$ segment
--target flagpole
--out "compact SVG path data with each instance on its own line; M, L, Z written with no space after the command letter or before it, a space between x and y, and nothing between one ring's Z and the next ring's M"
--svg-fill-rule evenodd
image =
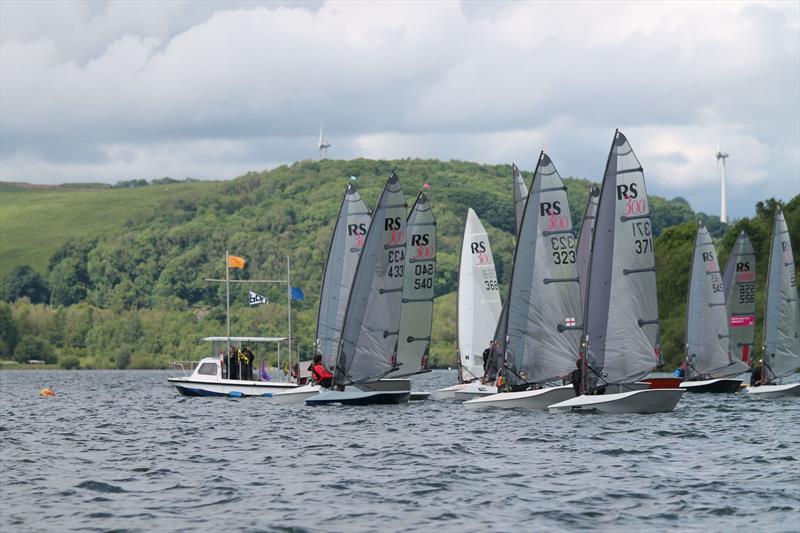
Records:
M227 336L227 348L226 355L230 353L230 346L231 348L230 339L230 293L229 288L230 284L229 269L229 253L226 249L226 257L225 261L226 273L226 314Z
M292 338L291 306L292 296L292 290L290 272L290 258L287 254L287 287L288 309L288 349L289 365L291 370Z

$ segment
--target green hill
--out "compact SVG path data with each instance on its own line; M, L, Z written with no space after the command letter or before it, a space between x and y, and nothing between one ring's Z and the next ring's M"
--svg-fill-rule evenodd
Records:
M224 251L247 257L248 268L232 273L239 279L271 279L285 275L285 255L292 256L292 284L303 288L307 299L294 305L293 330L305 352L310 354L321 274L333 225L347 180L354 175L367 205L373 207L392 168L398 173L409 204L425 182L431 184L429 193L438 222L437 298L432 361L449 366L455 363L455 292L463 221L468 207L474 208L489 230L500 280L505 285L512 258L514 217L511 198L511 166L413 159L386 161L360 159L349 161L305 161L259 173L250 173L229 182L170 183L110 189L32 189L6 185L0 190L0 218L2 233L0 275L6 274L5 299L14 301L20 292L7 288L22 278L40 273L56 312L20 300L12 308L15 324L50 343L57 352L79 356L86 366L162 366L168 359L203 356L197 338L224 333L224 286L204 280L224 276ZM665 324L662 340L672 361L681 351L683 326L677 317L685 300L685 232L663 230L702 216L711 230L723 235L717 219L694 213L686 200L649 197L656 235L656 251L663 273L659 272L660 308ZM264 291L272 303L250 309L246 304L247 285L239 284L232 291L232 326L236 335L280 335L286 332L285 288L275 287ZM590 184L587 180L566 178L573 222L580 223ZM24 264L34 268L24 276L14 268ZM6 341L5 354L15 353ZM660 244L670 255L660 255Z

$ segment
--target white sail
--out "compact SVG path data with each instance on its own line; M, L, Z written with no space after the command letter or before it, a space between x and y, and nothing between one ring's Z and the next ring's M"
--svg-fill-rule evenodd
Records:
M518 167L514 164L512 164L513 188L513 199L515 211L515 236L518 237L521 229L522 220L528 196L528 190L523 177Z
M397 370L387 375L387 378L403 377L427 371L432 327L436 264L436 223L430 202L424 192L420 192L411 210L407 220L407 237L401 311L396 365Z
M698 226L689 283L686 336L686 350L687 378L703 379L724 377L740 374L740 368L732 362L729 352L729 334L723 284L715 248L708 231L701 221Z
M471 381L479 378L484 374L482 352L488 347L493 338L502 308L497 278L492 253L487 233L474 211L470 207L467 213L460 260L458 294L458 344L461 381Z
M767 283L767 295L764 330L763 367L767 380L771 382L794 373L800 366L800 314L797 284L797 273L788 229L782 209L778 207L775 218L770 253Z

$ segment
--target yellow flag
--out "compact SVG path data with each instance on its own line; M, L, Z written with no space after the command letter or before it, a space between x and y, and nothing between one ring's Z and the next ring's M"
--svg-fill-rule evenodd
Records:
M228 268L234 268L243 269L245 268L246 260L242 257L230 255L228 257Z

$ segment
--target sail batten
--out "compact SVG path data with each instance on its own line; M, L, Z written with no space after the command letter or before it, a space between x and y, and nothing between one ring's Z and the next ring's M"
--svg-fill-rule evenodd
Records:
M617 130L610 149L601 189L599 193L587 276L588 280L585 299L584 337L586 342L589 387L601 386L605 383L621 383L642 377L658 364L658 343L659 328L653 239L649 205L642 167L625 136ZM638 218L624 220L633 215Z
M356 267L370 223L370 215L354 183L350 182L346 188L329 248L323 275L317 319L316 334L316 352L322 355L325 368L333 369L341 337L341 333L344 317Z
M484 373L482 351L488 347L493 337L502 309L497 278L488 234L473 210L469 208L467 213L461 252L459 270L457 330L458 329L459 371L461 381L469 381L480 378Z
M342 328L342 336L334 372L334 381L337 386L374 381L384 376L392 370L397 347L405 256L406 228L405 204L398 177L393 172L387 180L365 238L363 249L356 268Z
M788 229L782 209L777 207L770 250L767 284L767 296L765 314L763 352L762 358L767 379L771 381L785 377L795 372L800 365L800 306L798 301L797 274Z
M580 330L568 327L581 322L582 317L576 258L576 241L572 232L572 225L566 190L554 165L548 155L542 152L539 158L524 212L516 246L511 274L504 335L505 377L511 389L549 382L556 376L564 375L574 367L580 341ZM553 235L555 229L560 236Z

